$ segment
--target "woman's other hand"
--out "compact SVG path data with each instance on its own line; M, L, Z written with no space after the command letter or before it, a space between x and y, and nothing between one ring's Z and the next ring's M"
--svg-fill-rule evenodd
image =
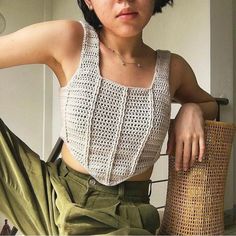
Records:
M192 167L194 163L197 159L201 162L205 153L205 148L204 125L204 119L202 110L198 104L194 103L187 103L183 104L175 118L174 123L169 133L169 137L167 145L167 151L168 155L172 155L175 156L175 165L176 171L182 170L187 171L191 167Z

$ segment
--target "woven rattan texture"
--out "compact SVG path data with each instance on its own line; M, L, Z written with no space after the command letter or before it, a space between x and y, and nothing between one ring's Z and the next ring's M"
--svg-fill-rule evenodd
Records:
M222 122L211 121L205 120L205 132L206 150L204 158L202 162L195 162L195 165L187 172L182 171L176 172L175 169L175 157L169 157L169 178L168 183L166 205L162 223L158 234L163 235L217 235L224 234L224 191L228 167L234 135L236 129L235 125Z

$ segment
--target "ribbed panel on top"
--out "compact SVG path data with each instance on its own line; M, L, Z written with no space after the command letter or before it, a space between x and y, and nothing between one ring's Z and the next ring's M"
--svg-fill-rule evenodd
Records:
M61 88L61 106L63 126L61 132L61 137L67 145L73 156L77 160L84 166L90 174L102 184L112 186L124 181L133 176L143 172L153 165L159 157L160 151L169 126L170 119L171 103L169 89L169 71L170 51L157 50L157 63L153 83L150 88L128 87L107 79L103 79L99 73L99 39L97 34L93 27L86 23L81 22L85 30L81 56L81 61L77 70L66 87Z

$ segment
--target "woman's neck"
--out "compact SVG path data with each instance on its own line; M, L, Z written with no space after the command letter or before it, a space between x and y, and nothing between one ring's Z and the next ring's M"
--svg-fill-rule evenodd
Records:
M142 38L142 33L133 37L120 37L107 30L101 29L98 33L101 44L102 42L105 46L105 47L109 48L115 51L121 55L124 58L130 59L139 57L143 56L145 45Z

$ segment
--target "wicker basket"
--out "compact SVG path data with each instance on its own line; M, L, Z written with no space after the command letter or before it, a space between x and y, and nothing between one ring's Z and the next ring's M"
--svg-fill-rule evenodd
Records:
M228 167L232 146L234 134L236 130L236 126L229 123L205 120L205 131L206 151L202 163L196 162L190 170L185 172L183 171L175 172L175 158L170 156L169 159L169 178L168 183L166 205L163 218L158 235L220 235L224 234L224 195L225 185Z

